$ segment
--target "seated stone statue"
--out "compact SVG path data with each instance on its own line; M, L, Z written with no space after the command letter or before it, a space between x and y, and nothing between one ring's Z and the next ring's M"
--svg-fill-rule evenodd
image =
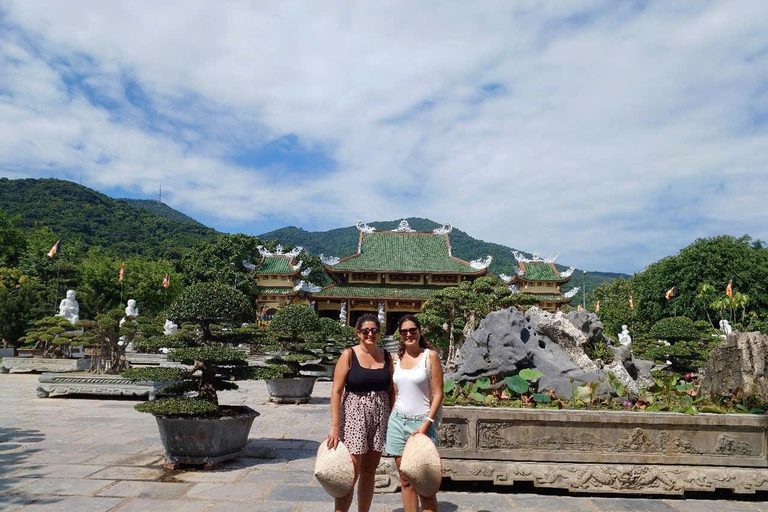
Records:
M178 325L173 322L172 320L168 319L165 321L163 334L167 336L176 334L178 330Z
M622 325L622 330L618 337L618 339L621 345L625 346L629 346L631 344L632 340L630 335L629 334L627 325Z
M733 332L733 329L728 320L725 319L721 319L719 325L720 323L720 328L723 333L727 336Z
M59 313L55 316L60 316L66 318L74 326L79 320L79 306L78 302L75 298L76 294L75 290L68 290L66 293L66 298L62 299L59 306Z
M120 322L121 327L128 317L135 317L139 316L138 308L136 306L136 301L133 299L129 299L127 303L127 307L125 309L125 314L126 316L122 318Z

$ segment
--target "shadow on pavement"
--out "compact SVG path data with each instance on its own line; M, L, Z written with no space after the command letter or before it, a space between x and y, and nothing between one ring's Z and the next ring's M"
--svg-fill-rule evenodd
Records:
M27 430L16 428L0 427L0 465L3 469L3 475L11 474L16 468L14 466L25 461L29 456L42 450L34 448L34 443L45 441L45 435L37 430ZM0 508L8 507L12 508L30 503L35 497L19 494L13 494L16 490L26 485L31 481L24 478L16 478L0 477ZM54 503L58 498L45 498L45 503ZM39 502L40 498L35 500Z

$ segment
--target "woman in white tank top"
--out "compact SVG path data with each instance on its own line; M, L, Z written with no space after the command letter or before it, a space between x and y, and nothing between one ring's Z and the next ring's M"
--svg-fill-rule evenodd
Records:
M437 436L434 421L442 403L443 395L443 372L438 355L421 335L421 325L414 315L406 315L399 321L400 346L393 376L396 394L395 405L388 424L386 450L390 455L394 455L399 470L405 444L410 436L416 433L428 435L435 443ZM437 496L426 497L418 495L401 473L402 497L405 512L418 512L419 500L423 511L437 511Z

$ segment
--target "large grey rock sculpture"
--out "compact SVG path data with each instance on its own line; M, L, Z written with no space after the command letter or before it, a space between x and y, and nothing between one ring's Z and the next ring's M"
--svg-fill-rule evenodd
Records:
M575 386L591 382L599 382L598 393L607 394L611 391L607 374L587 358L582 347L587 341L586 335L569 323L565 324L561 320L551 321L547 318L540 324L545 315L535 307L524 313L513 308L490 313L466 340L457 361L457 370L448 378L463 381L485 377L514 374L525 368L537 369L544 374L538 383L539 390L550 389L559 397L570 400ZM566 344L566 350L553 340L550 334ZM558 331L555 325L563 329Z
M768 397L768 376L766 372L766 364L768 360L768 336L757 332L742 333L735 332L728 335L726 339L710 353L707 368L701 382L700 388L702 393L719 396L727 395L737 388L741 388L743 394L747 397L755 396Z

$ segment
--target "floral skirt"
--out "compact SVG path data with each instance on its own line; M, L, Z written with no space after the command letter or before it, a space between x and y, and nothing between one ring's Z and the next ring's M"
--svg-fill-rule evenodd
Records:
M386 442L388 421L391 408L388 391L378 391L361 393L345 391L342 400L340 415L340 437L352 454L362 454L372 451L383 452Z

